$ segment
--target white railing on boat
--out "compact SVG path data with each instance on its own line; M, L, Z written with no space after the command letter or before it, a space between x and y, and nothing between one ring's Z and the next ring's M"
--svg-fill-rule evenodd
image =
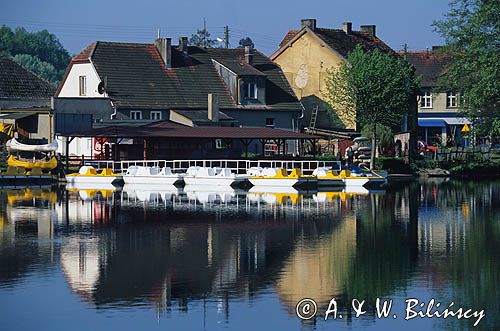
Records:
M266 160L255 160L215 159L213 160L135 160L117 161L89 160L84 162L85 165L93 165L96 169L109 168L116 172L125 172L131 166L146 166L169 167L174 171L184 171L191 166L210 167L217 167L230 168L234 173L241 174L245 174L247 170L253 167L287 168L286 169L300 168L304 174L311 174L313 170L319 167L333 167L339 169L341 165L340 161L330 160Z

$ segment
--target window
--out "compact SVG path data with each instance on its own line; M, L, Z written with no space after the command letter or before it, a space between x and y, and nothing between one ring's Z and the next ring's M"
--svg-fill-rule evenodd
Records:
M247 83L246 86L246 91L243 93L246 93L245 97L248 98L252 99L256 99L257 97L257 84L253 83Z
M142 120L142 111L130 111L130 119L135 120Z
M153 120L158 121L162 119L162 112L160 111L151 111L150 117L152 121Z
M79 95L81 96L85 96L86 94L86 76L79 76Z
M456 93L451 92L447 92L447 107L450 108L454 108L458 107L458 97Z
M268 127L274 128L275 126L275 118L266 118L265 124L267 128Z
M421 98L421 108L432 108L432 93L430 92L425 92L423 96Z

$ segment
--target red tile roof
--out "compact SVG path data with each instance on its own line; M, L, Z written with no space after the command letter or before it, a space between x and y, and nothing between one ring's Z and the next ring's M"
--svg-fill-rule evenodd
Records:
M399 54L415 67L416 74L421 77L421 87L436 87L438 79L445 73L445 67L452 59L450 55L437 51L412 51L410 52L399 52Z
M349 34L345 33L342 29L337 29L317 28L313 31L308 29L306 30L313 33L331 48L338 52L341 56L346 57L358 45L362 45L367 50L371 50L378 49L385 52L395 53L391 48L380 39L368 33L354 30ZM270 58L273 59L280 54L284 47L306 28L301 29L303 30L289 30L280 44L280 49L274 53Z

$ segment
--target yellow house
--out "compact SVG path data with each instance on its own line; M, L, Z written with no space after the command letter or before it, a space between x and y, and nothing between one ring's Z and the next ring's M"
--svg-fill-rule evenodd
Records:
M302 126L323 129L330 129L339 128L343 126L348 129L356 129L355 118L349 118L335 119L326 112L326 105L323 101L322 91L325 87L325 78L327 78L327 70L346 60L348 54L360 43L365 49L370 50L377 48L385 52L395 52L376 36L376 25L362 25L360 31L352 31L352 22L344 22L341 29L317 28L315 19L302 19L300 30L290 30L283 39L278 50L271 55L271 60L279 64L295 93L301 100L305 109L305 115L302 121ZM317 116L311 116L314 112L317 107Z

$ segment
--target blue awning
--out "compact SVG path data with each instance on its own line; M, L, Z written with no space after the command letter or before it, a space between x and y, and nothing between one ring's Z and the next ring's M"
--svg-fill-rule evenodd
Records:
M418 126L423 127L446 127L446 123L444 120L440 119L418 119Z

